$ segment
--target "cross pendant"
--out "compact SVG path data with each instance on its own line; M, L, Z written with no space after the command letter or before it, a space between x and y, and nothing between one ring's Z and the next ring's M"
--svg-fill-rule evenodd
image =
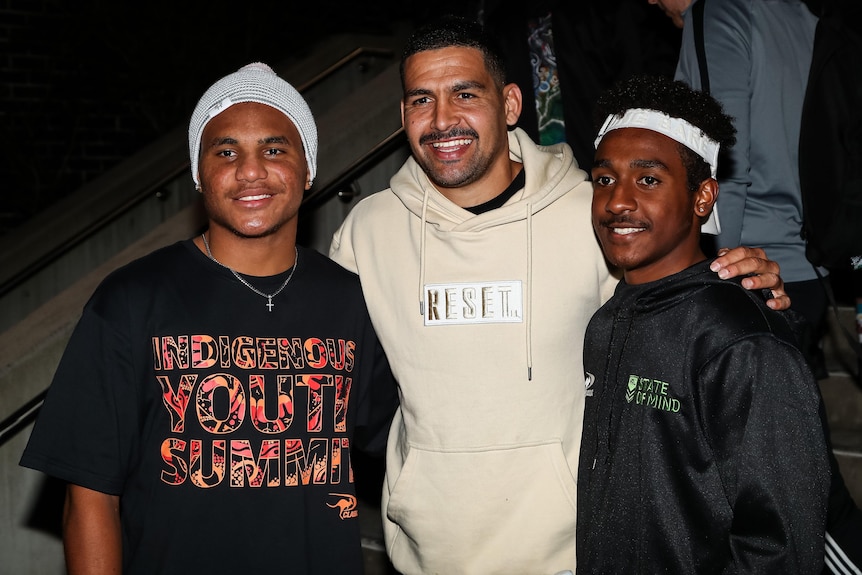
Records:
M268 302L266 305L268 309L269 312L271 312L274 305L272 302L272 297L270 296L268 296Z

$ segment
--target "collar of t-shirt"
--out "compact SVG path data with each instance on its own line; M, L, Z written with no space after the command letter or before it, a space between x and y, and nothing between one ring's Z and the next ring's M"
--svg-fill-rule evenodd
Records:
M497 196L479 205L465 208L467 210L476 215L501 207L507 200L524 187L525 183L525 172L522 168L518 174L507 188Z

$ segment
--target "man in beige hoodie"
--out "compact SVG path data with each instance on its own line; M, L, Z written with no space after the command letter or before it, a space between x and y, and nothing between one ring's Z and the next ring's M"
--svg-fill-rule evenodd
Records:
M592 186L566 144L539 147L520 129L509 130L521 112L521 93L516 84L506 83L501 60L492 40L473 22L445 18L420 30L409 40L402 61L402 120L413 155L391 179L391 187L358 203L333 238L330 257L360 275L369 312L401 388L401 405L390 432L382 504L386 547L395 568L402 573L550 575L575 568L576 478L584 402L582 351L587 322L616 286L589 223ZM742 248L716 261L722 277L762 272L744 280L748 288L779 287L778 267L760 251ZM790 302L781 294L771 305L786 306Z

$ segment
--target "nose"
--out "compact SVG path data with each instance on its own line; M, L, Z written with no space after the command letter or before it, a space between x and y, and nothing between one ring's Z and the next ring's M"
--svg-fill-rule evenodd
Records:
M637 204L635 199L628 187L618 182L618 183L608 190L608 196L605 205L605 210L612 214L617 215L633 211L637 209Z
M444 98L436 102L434 110L434 115L432 121L432 127L436 130L442 132L448 130L459 122L458 118L453 105Z
M237 167L237 172L236 176L239 181L254 181L267 178L267 172L264 159L254 154L249 155L243 155L239 160Z

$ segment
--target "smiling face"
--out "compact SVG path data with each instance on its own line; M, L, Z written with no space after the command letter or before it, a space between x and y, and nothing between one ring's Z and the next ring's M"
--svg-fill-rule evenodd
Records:
M210 234L217 234L227 231L241 238L259 238L280 233L295 235L298 210L305 190L309 188L307 164L298 130L288 117L274 108L260 103L241 103L232 106L212 119L205 127L201 142L199 172L205 208L210 220Z
M481 50L459 46L418 52L408 57L404 66L404 96L402 102L402 122L414 157L438 190L455 203L462 206L476 205L494 197L505 189L513 180L512 165L509 159L507 127L516 122L521 110L521 93L515 83L500 87L485 65Z
M714 179L705 180L694 194L687 188L687 173L676 141L657 132L639 128L620 128L607 133L599 144L592 173L594 189L592 208L593 225L606 256L612 264L624 270L626 281L631 284L650 282L680 271L706 258L699 246L701 218L709 214L717 197L718 187Z

